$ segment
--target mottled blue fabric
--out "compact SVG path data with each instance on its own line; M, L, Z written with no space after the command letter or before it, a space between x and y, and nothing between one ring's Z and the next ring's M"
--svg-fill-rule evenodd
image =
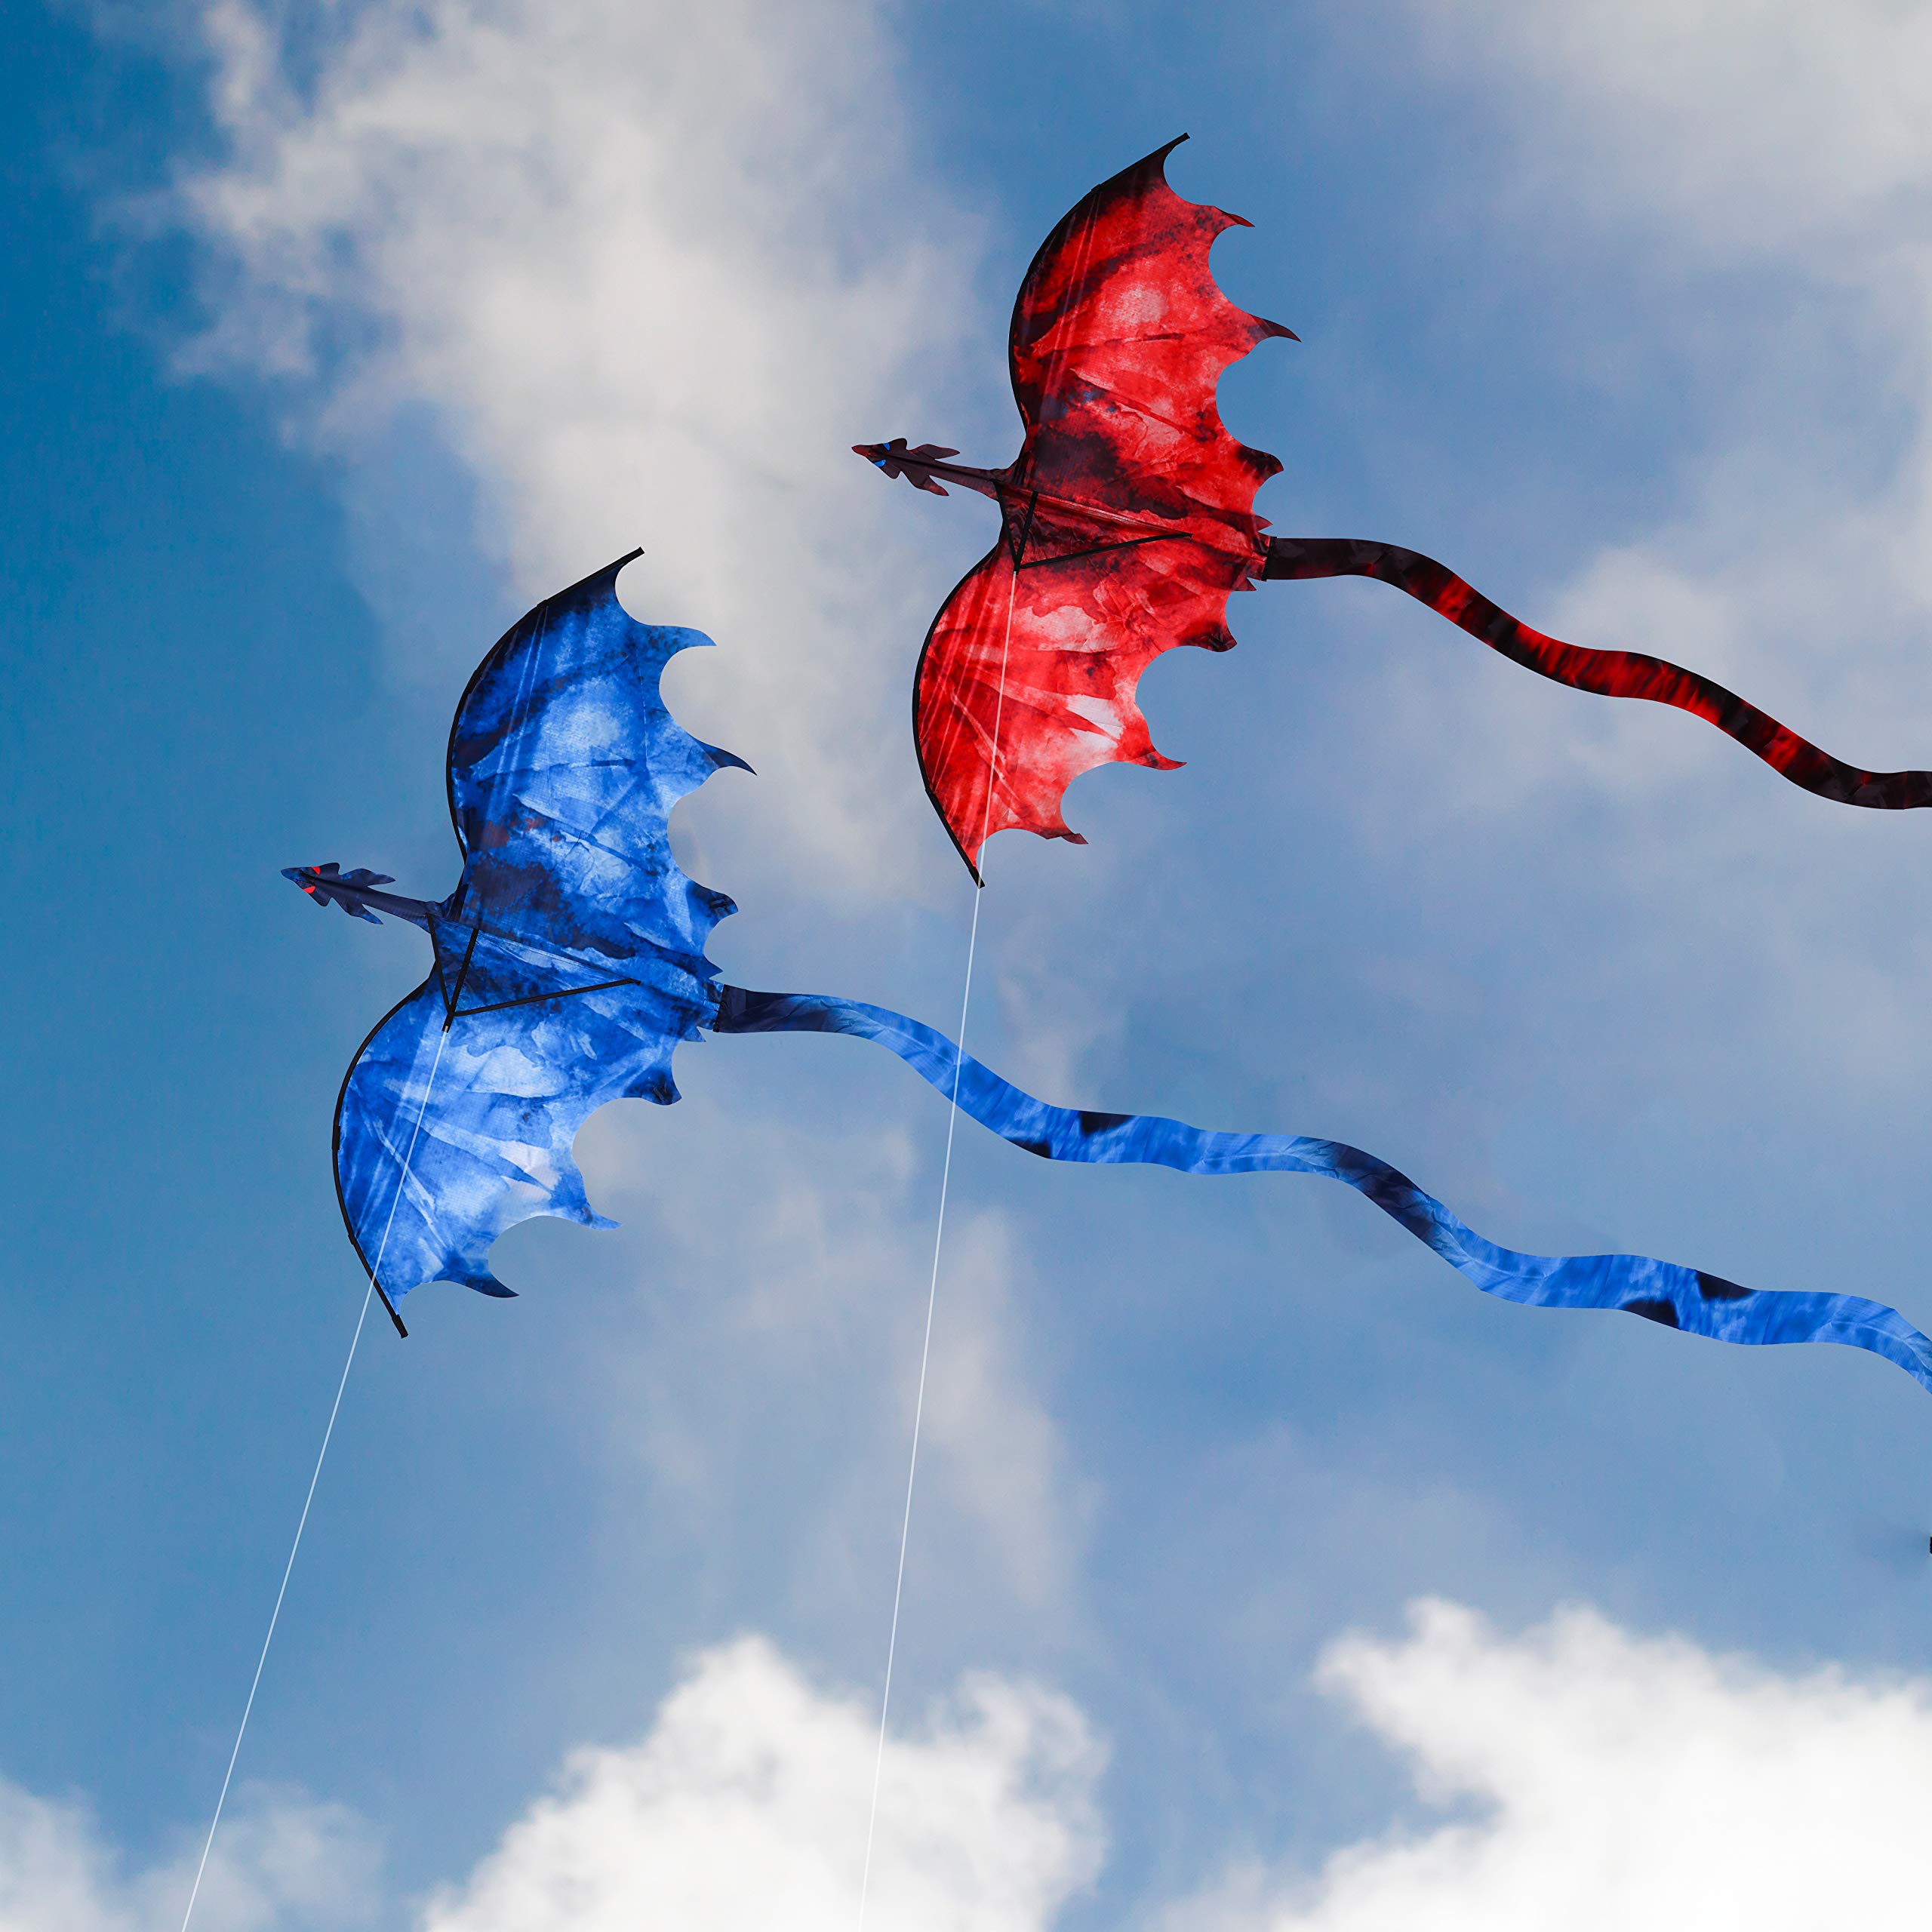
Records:
M887 1009L826 996L758 993L724 987L716 1028L721 1032L814 1031L847 1034L882 1044L945 1095L955 1093L960 1109L1015 1145L1044 1158L1100 1164L1149 1163L1204 1176L1269 1171L1313 1174L1339 1180L1362 1194L1486 1293L1527 1306L1619 1309L1711 1339L1749 1344L1831 1341L1863 1349L1890 1360L1932 1389L1932 1342L1892 1308L1861 1297L1827 1293L1755 1291L1693 1269L1635 1255L1543 1257L1504 1248L1479 1236L1407 1177L1377 1157L1341 1143L1302 1137L1211 1132L1163 1118L1079 1111L1048 1106L1011 1085L934 1029Z
M712 641L695 630L637 624L616 600L615 579L627 557L531 611L488 654L465 693L450 737L449 797L465 869L448 900L420 907L435 946L431 977L379 1024L350 1066L337 1106L335 1157L339 1193L352 1239L392 1303L414 1287L438 1278L507 1295L487 1266L491 1245L507 1228L537 1214L608 1226L589 1207L571 1149L580 1126L595 1109L619 1097L672 1101L672 1052L711 1018L717 996L704 946L732 902L688 879L671 857L666 823L670 808L717 768L743 761L693 739L671 720L658 688L663 666L678 651Z

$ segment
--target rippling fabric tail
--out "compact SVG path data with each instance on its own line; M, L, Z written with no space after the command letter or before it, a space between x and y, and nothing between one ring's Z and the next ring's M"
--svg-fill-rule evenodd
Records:
M1387 1163L1346 1144L1309 1137L1211 1132L1163 1118L1081 1111L1048 1106L1011 1085L930 1027L886 1009L821 995L761 993L724 987L715 1026L718 1032L829 1032L872 1039L891 1050L945 1096L955 1094L962 1111L1015 1145L1044 1158L1100 1164L1154 1163L1191 1174L1303 1173L1337 1180L1356 1189L1486 1293L1528 1306L1620 1309L1712 1339L1749 1344L1835 1341L1884 1356L1932 1390L1932 1343L1890 1307L1859 1297L1828 1293L1755 1291L1691 1268L1629 1254L1548 1257L1503 1248L1474 1233L1445 1207Z
M1415 598L1515 663L1568 688L1602 695L1651 700L1686 710L1728 734L1793 783L1829 801L1878 809L1907 809L1932 804L1932 771L1916 769L1882 774L1855 768L1825 752L1727 689L1684 667L1644 654L1573 646L1523 625L1441 564L1418 552L1391 544L1362 540L1275 538L1269 540L1263 575L1271 580L1304 580L1357 574L1383 582Z

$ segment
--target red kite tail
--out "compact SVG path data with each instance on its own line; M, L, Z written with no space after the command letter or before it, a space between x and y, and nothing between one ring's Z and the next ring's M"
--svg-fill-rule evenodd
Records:
M1665 660L1632 651L1580 648L1543 635L1521 623L1442 565L1418 552L1398 546L1357 539L1270 539L1263 577L1271 579L1309 579L1358 574L1383 582L1413 597L1515 663L1568 688L1611 697L1647 700L1690 712L1726 733L1794 784L1829 801L1878 809L1907 809L1932 804L1932 771L1915 770L1881 773L1857 768L1830 755L1715 681Z

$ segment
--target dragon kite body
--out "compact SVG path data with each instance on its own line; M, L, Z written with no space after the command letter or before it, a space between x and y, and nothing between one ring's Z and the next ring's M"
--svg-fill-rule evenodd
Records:
M349 1235L400 1332L397 1304L414 1288L441 1278L507 1297L489 1263L491 1245L511 1226L539 1214L608 1227L590 1207L572 1152L577 1132L597 1107L622 1097L674 1103L672 1057L681 1041L783 1031L841 1033L884 1046L980 1124L1034 1156L1091 1163L1151 1163L1204 1176L1275 1171L1334 1178L1358 1191L1486 1292L1531 1305L1622 1309L1681 1330L1737 1343L1839 1341L1885 1356L1932 1389L1932 1343L1891 1308L1852 1295L1755 1291L1695 1269L1630 1255L1540 1257L1488 1242L1395 1168L1359 1149L1320 1138L1208 1132L1170 1119L1056 1108L1030 1097L918 1021L881 1008L823 995L758 992L719 983L705 947L733 902L688 878L670 855L669 811L714 771L743 761L685 733L669 716L658 688L663 666L679 650L711 641L697 631L638 623L617 601L615 580L628 556L539 605L505 634L469 681L450 734L448 796L464 865L454 891L436 902L386 893L387 875L330 865L289 867L285 874L316 902L376 922L386 912L424 930L433 952L428 977L374 1027L349 1064L337 1104L334 1149L338 1195Z
M1576 690L1666 703L1706 718L1803 789L1835 801L1890 810L1932 804L1932 771L1866 771L1832 757L1719 685L1660 657L1565 644L1524 626L1440 563L1404 547L1364 540L1270 537L1252 508L1257 489L1282 466L1230 435L1219 416L1215 391L1223 372L1263 340L1294 332L1239 309L1216 286L1208 260L1214 239L1241 218L1180 198L1166 183L1163 165L1175 141L1095 188L1057 226L1035 255L1018 292L1008 337L1011 372L1025 436L1016 461L1000 471L952 463L953 450L904 440L853 447L886 474L940 495L951 482L994 498L1002 513L998 540L952 591L934 621L919 659L912 701L915 746L929 797L977 883L986 840L1008 827L1084 843L1063 820L1062 795L1074 777L1109 761L1174 768L1155 748L1134 694L1148 662L1176 645L1228 649L1227 598L1263 580L1364 575L1404 591L1516 663Z

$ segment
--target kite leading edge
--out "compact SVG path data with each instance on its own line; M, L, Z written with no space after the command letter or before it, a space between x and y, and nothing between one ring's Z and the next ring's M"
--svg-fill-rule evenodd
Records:
M1010 329L1008 359L1025 436L1019 457L1004 470L955 464L951 448L905 441L853 446L885 475L943 496L949 482L992 497L1001 509L1001 536L941 605L922 647L913 684L914 739L928 796L977 882L986 838L1008 827L1083 843L1063 817L1063 792L1075 777L1109 761L1174 768L1154 747L1135 693L1151 659L1177 645L1228 649L1227 598L1261 581L1361 574L1402 590L1518 664L1574 690L1667 704L1706 719L1798 786L1830 801L1886 810L1932 804L1932 771L1869 772L1832 757L1724 688L1665 659L1567 645L1524 626L1442 565L1402 546L1354 539L1270 538L1252 507L1257 491L1281 465L1229 434L1215 405L1219 377L1263 339L1293 333L1235 307L1215 285L1208 260L1214 239L1240 219L1175 195L1163 173L1172 142L1091 191L1043 242L1020 285Z

